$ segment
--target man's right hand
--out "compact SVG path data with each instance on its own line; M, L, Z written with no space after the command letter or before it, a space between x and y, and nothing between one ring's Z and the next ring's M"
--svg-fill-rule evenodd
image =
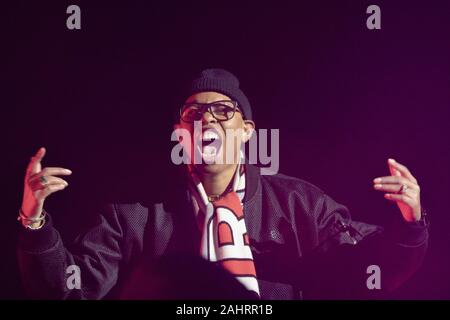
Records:
M52 193L65 189L68 185L66 181L56 176L69 175L73 172L68 169L57 167L47 167L42 170L41 162L46 152L46 148L40 148L35 155L31 159L27 168L24 181L24 191L22 205L21 207L23 215L29 218L36 218L41 216L45 199Z

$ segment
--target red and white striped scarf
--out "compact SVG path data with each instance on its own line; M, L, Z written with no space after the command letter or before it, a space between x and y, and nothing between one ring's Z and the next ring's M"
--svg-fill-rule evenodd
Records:
M191 171L190 173L193 184L191 184L191 196L199 227L202 233L200 251L202 257L209 261L218 263L225 269L235 276L237 280L243 284L247 289L255 292L259 295L259 290L253 258L249 243L249 239L246 228L242 202L245 194L245 174L244 165L239 164L233 179L232 190L214 201L210 201L201 182L195 172Z

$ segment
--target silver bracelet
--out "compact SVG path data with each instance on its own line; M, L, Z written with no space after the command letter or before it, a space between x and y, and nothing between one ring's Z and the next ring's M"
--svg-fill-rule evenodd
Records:
M36 218L31 218L26 216L23 212L21 208L20 207L19 214L19 215L17 219L19 221L21 221L23 226L29 229L35 230L39 229L43 226L45 222L46 213L43 209L43 214ZM34 228L30 225L43 221L37 228Z

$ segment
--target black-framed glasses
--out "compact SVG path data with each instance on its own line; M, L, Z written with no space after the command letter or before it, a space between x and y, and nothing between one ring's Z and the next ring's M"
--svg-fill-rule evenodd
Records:
M194 102L190 103L186 103L181 107L180 112L180 117L182 121L187 122L192 122L200 120L205 112L208 111L216 120L221 121L225 121L229 120L233 118L236 112L240 112L237 101L229 100L221 100L210 103L200 103Z

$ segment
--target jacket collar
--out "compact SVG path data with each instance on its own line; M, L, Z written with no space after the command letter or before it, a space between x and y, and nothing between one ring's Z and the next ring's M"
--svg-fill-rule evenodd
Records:
M198 237L198 230L196 225L194 212L191 201L188 185L188 178L185 167L178 166L177 171L179 175L177 180L181 183L176 183L171 186L171 190L166 193L163 201L168 214L167 219L171 218L169 224L173 224L174 233L179 233L178 236L183 239L181 233L188 232L191 234L190 236ZM248 235L254 242L258 243L267 239L262 235L262 206L260 174L260 168L246 163L246 187L245 196L243 200L245 216L245 221L247 228Z
M246 172L246 185L245 196L243 202L246 203L252 200L256 193L258 187L260 175L260 168L257 167L253 165L247 164L245 166Z
M170 190L166 190L163 202L169 205L169 207L173 207L176 202L176 206L180 206L180 201L183 208L190 202L190 198L188 184L188 176L186 173L186 168L183 166L177 166L176 171L178 178L179 183L171 184ZM247 204L253 200L257 192L258 187L260 178L260 168L249 164L245 164L246 174L246 187L245 196L243 200L243 204ZM172 201L176 199L179 201Z

